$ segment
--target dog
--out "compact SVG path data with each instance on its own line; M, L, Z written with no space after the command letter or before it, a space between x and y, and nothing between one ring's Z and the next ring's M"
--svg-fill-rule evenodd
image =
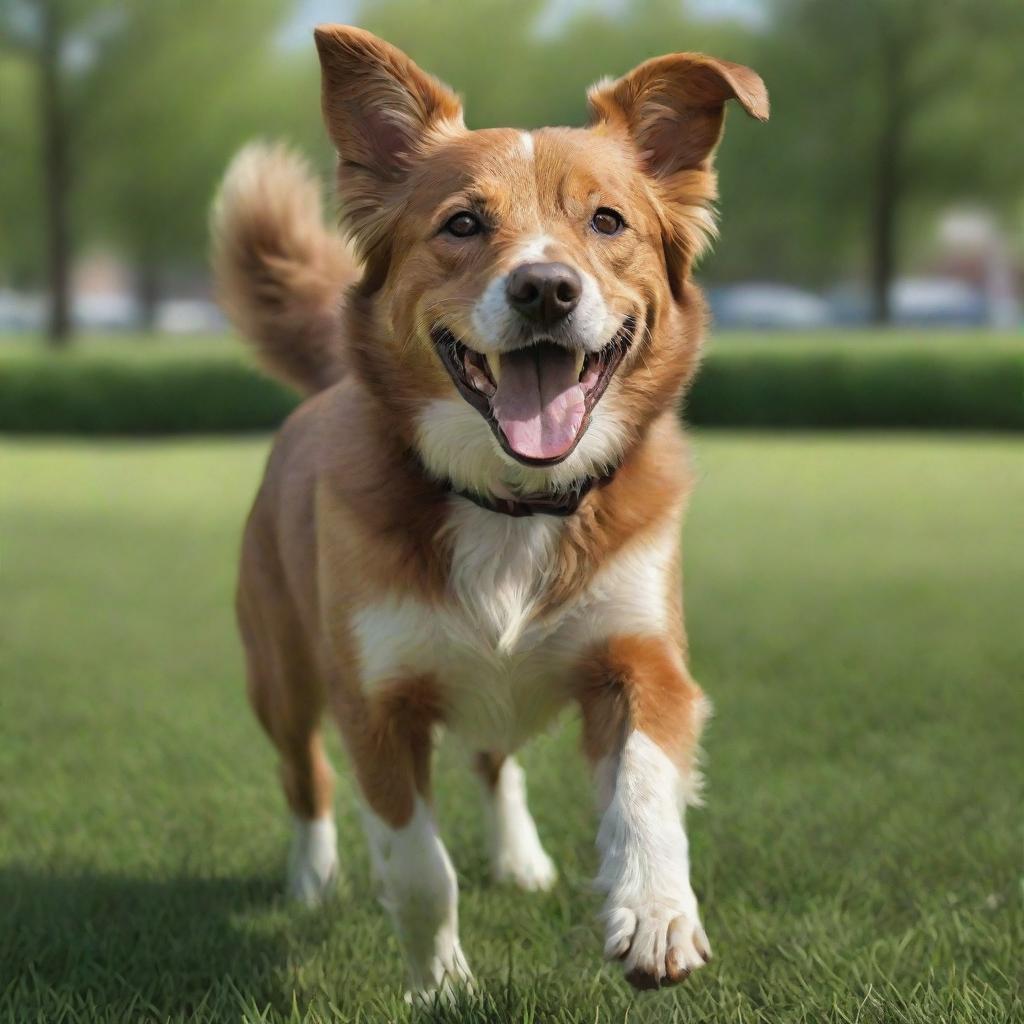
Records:
M321 741L321 717L328 710L343 738L358 785L376 883L399 936L413 994L447 993L473 977L458 935L456 876L431 808L431 753L439 726L461 738L485 792L494 878L526 890L547 890L557 877L527 806L524 775L513 753L568 704L579 708L584 752L596 780L604 952L641 989L678 982L711 958L691 882L682 807L698 797L697 743L709 705L689 673L683 624L679 538L691 475L676 407L697 366L707 309L690 270L715 233L713 159L729 99L760 121L768 117L768 97L760 77L746 67L694 53L667 54L590 88L588 128L466 130L458 96L391 45L356 27L317 28L325 125L338 155L337 188L349 241L323 225L319 185L301 159L282 147L252 146L239 153L226 175L213 211L214 267L222 304L270 369L308 395L278 433L244 535L236 601L252 706L279 754L283 789L295 823L287 883L295 898L316 904L339 871L330 768Z

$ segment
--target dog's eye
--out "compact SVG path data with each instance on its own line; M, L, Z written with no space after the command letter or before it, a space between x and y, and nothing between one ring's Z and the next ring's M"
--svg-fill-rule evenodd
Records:
M625 222L619 213L609 208L599 208L592 217L591 225L597 232L607 235L616 235L625 227Z
M481 222L474 214L463 211L452 216L445 224L442 230L458 238L465 238L479 233L482 228Z

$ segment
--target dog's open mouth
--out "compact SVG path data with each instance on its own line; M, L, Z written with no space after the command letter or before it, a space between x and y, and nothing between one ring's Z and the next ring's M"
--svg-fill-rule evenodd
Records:
M602 396L633 339L637 319L629 315L609 343L597 352L573 351L546 339L490 358L467 347L446 328L437 325L431 333L439 355L462 396L485 417L502 448L515 459L529 465L551 465L562 461L572 453L587 429L593 409Z

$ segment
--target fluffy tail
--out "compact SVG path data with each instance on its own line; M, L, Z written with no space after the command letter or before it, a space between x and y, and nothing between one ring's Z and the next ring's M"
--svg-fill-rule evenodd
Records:
M324 227L320 186L305 160L286 148L255 143L243 148L231 162L215 200L211 218L213 267L219 301L236 327L254 343L266 369L307 394L330 386L344 374L346 361L340 322L343 293L358 275L358 265L340 236Z

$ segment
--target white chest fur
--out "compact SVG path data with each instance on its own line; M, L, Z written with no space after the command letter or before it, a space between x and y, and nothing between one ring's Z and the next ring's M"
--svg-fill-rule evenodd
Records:
M666 598L677 530L674 518L660 533L637 539L597 572L591 585L571 603L537 618L538 607L557 569L555 557L564 521L550 516L515 518L489 512L459 498L449 524L453 548L449 601L435 607L409 597L394 596L361 610L353 621L360 654L361 683L366 692L413 675L432 674L449 711L449 727L478 749L511 752L549 720L571 695L572 674L588 647L610 634L661 633L667 626Z

